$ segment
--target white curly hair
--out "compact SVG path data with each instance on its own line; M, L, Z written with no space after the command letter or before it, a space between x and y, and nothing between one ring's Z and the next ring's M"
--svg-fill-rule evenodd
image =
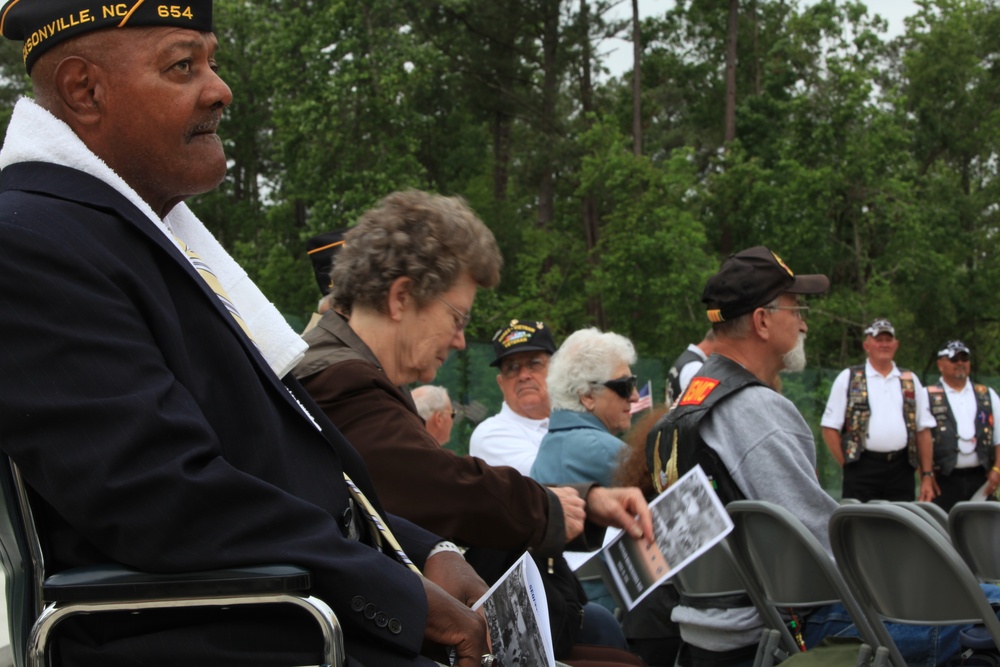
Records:
M617 367L623 363L630 366L636 362L636 353L632 342L624 336L611 332L602 332L596 328L587 328L575 332L568 337L551 358L548 371L547 382L552 408L580 412L586 411L579 398L594 391L595 386L612 379Z

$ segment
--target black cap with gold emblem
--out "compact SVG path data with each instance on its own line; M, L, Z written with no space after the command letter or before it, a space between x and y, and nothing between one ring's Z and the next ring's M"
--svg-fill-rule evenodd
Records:
M7 39L23 42L23 58L28 74L39 57L54 46L72 37L104 28L167 26L180 27L205 32L213 31L212 0L128 0L122 3L111 0L8 0L0 10L0 34Z
M493 342L495 358L489 365L497 368L503 358L511 354L526 351L542 351L551 355L555 353L556 349L552 334L543 322L514 319L494 333Z
M768 304L783 293L802 294L819 294L829 289L829 280L825 275L817 274L796 276L777 255L764 246L757 246L731 255L723 264L719 271L709 279L703 291L702 300L707 306L708 319L713 322L728 321Z

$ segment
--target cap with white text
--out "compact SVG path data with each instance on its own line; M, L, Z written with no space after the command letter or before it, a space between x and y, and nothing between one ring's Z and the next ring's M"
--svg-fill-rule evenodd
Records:
M104 28L143 27L165 26L186 28L202 32L213 32L212 0L185 0L176 4L138 0L123 2L111 2L107 0L8 0L0 10L0 33L4 38L23 42L23 58L28 74L40 56L56 45L73 37Z

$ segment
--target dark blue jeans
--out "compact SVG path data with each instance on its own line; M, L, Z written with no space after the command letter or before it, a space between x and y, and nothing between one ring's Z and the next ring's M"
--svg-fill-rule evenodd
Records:
M890 623L885 623L886 627L903 657L909 667L933 667L944 663L960 651L959 633L969 625L942 626L930 626ZM804 638L808 648L818 645L825 636L859 636L848 612L842 604L834 603L817 609L806 618ZM980 584L990 603L1000 604L1000 587L984 584Z

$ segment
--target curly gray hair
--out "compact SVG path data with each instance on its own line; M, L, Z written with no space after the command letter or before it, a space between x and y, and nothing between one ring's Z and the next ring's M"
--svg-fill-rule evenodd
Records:
M601 383L615 378L611 377L619 364L633 365L636 360L636 352L630 340L622 335L611 332L602 332L594 327L576 331L567 338L551 358L547 378L548 389L552 408L581 412L586 411L579 398L595 389L592 383Z
M413 281L412 293L421 307L450 289L465 272L481 287L492 288L499 282L502 259L494 235L460 197L446 197L415 190L407 190L389 195L362 216L357 225L345 234L345 244L335 261L331 274L334 305L341 313L349 314L356 303L385 313L390 286L398 277L407 276Z

